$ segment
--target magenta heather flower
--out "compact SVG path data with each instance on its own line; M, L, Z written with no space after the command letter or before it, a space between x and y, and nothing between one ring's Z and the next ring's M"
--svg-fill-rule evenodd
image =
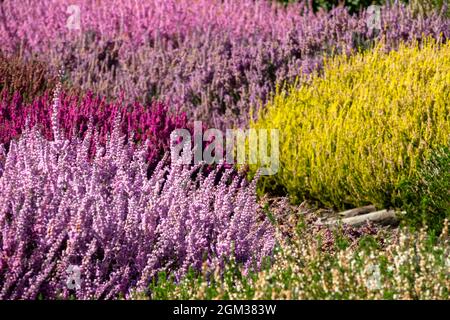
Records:
M105 98L95 97L92 93L82 97L63 94L57 96L60 100L58 113L52 114L52 100L50 95L46 94L29 104L23 102L20 94L18 93L11 97L4 91L0 105L0 142L8 146L11 139L17 138L23 130L27 122L30 127L37 125L46 138L58 140L54 135L60 128L64 138L69 139L73 136L85 137L90 120L96 128L97 132L96 139L91 140L90 149L90 154L94 154L98 143L105 144L107 135L112 131L114 118L119 115L122 120L120 125L126 139L130 138L137 143L147 142L148 146L147 160L154 166L160 160L163 154L169 150L170 134L174 129L189 127L187 119L184 113L169 112L167 105L158 101L147 106L139 103L107 102ZM58 121L60 125L56 127Z
M256 200L255 181L248 183L244 176L236 176L231 169L218 168L207 175L199 173L200 167L188 167L175 163L169 166L161 160L149 179L147 175L146 144L125 143L126 138L121 132L121 121L117 116L111 134L106 134L105 145L97 148L94 157L89 158L89 146L101 133L90 124L83 139L74 136L69 140L60 135L60 140L45 139L36 125L33 129L25 128L20 137L11 141L8 152L0 147L0 299L66 298L72 295L79 299L110 299L122 294L126 296L133 290L145 290L159 271L166 271L180 278L189 268L200 269L203 263L213 266L222 266L231 256L248 269L258 267L264 258L271 255L274 244L273 228L260 209ZM68 272L74 265L80 268L80 288L70 289L67 284ZM55 98L54 113L59 106Z

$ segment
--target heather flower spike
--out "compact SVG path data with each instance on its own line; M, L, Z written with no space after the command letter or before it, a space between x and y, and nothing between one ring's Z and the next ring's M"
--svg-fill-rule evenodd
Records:
M67 298L72 295L80 299L115 298L120 294L127 295L133 289L145 290L158 271L168 271L180 278L190 267L200 271L202 264L222 265L233 256L248 269L257 268L265 256L271 255L274 244L272 228L257 204L254 184L243 183L246 178L235 176L231 184L225 179L220 179L221 169L212 170L206 178L192 173L198 169L176 164L167 165L164 158L158 165L149 179L141 148L130 148L125 142L119 128L120 119L118 118L105 146L105 152L98 152L92 160L85 151L95 133L90 129L83 139L74 138L67 141L61 134L59 148L52 147L58 136L58 123L53 123L55 140L46 139L36 126L26 130L17 141L12 141L7 155L2 149L0 161L0 250L2 254L0 266L0 299L33 299L39 296L47 298ZM80 284L69 288L67 284L68 271L74 268L80 272ZM56 93L52 109L57 112L59 103ZM230 177L232 169L228 169L224 175Z

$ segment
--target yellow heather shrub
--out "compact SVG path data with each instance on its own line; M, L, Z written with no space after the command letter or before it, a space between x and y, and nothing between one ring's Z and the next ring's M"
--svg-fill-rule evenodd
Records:
M285 91L279 90L270 103L260 112L258 120L251 124L253 128L278 128L280 132L280 168L278 173L264 182L285 188L296 201L306 198L317 199L324 204L340 208L371 203L381 206L390 205L399 185L409 179L414 179L421 164L438 148L449 145L450 135L450 42L439 44L430 40L425 43L410 46L402 45L397 51L385 52L381 44L373 50L356 54L349 57L343 56L326 61L323 74L300 80L301 85L293 85Z

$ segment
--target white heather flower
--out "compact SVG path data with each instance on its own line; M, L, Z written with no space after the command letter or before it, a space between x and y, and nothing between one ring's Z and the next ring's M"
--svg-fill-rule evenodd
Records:
M381 278L381 274L379 266L375 264L368 264L366 268L365 267L365 272L367 277L365 280L365 284L368 289L372 291L376 290L380 290L382 287Z

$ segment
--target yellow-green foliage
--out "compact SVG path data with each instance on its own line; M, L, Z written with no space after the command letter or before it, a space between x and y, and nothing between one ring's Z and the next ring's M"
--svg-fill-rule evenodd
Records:
M280 132L280 168L278 174L265 181L284 187L296 201L306 197L320 200L324 204L339 207L372 203L381 206L390 205L398 190L398 186L408 180L417 178L417 170L433 151L449 144L450 132L450 43L440 45L430 40L423 45L403 46L387 54L380 45L373 50L348 57L343 56L327 61L322 75L314 75L308 80L302 78L301 85L293 85L286 91L279 91L259 116L259 120L251 126L255 128L278 128Z

